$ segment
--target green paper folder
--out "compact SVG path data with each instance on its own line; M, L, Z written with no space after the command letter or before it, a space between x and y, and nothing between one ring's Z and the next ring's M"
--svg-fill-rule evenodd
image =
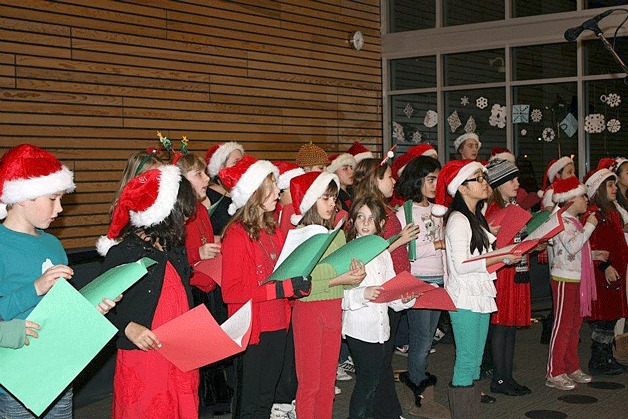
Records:
M321 264L328 264L335 270L338 275L342 275L350 270L350 265L353 258L358 259L366 264L388 248L389 244L388 241L377 235L368 235L352 240L319 262Z
M338 227L328 233L319 233L309 238L299 245L275 270L267 280L266 282L271 281L280 281L299 276L309 276L317 264L340 230Z
M548 220L551 214L551 212L547 210L543 210L536 213L532 215L532 219L526 224L526 228L528 235L530 234Z
M413 211L412 213L413 205L413 200L406 200L403 205L405 216L406 225L413 222ZM408 256L410 261L416 261L416 240L411 240L408 244Z
M147 268L157 263L149 258L143 258L138 261L117 266L110 269L92 281L81 289L80 293L94 306L101 302L103 298L114 299L129 288L145 275L147 274Z
M88 301L64 279L59 279L27 318L40 325L39 338L30 340L30 345L17 350L0 348L0 384L37 416L41 415L50 405L70 384L75 378L117 332L116 328Z

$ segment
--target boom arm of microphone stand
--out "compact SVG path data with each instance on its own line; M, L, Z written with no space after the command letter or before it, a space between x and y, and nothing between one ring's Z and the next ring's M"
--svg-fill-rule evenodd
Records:
M604 35L600 28L596 24L591 30L595 33L602 42L606 50L608 50L611 55L616 63L621 67L624 73L628 74L628 68L621 58L614 49L612 45ZM626 76L623 77L626 78Z

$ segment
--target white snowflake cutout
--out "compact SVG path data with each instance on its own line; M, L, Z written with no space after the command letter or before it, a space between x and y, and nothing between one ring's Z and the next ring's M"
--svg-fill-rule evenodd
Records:
M476 123L473 117L471 116L470 116L467 121L465 125L464 130L467 133L474 133L477 127Z
M393 138L397 140L397 142L401 142L405 141L405 137L404 130L402 125L398 123L393 121L393 135L392 133Z
M540 109L533 109L530 115L530 119L534 122L537 123L541 121L542 119L542 113Z
M412 136L412 141L415 143L420 143L422 140L422 135L418 130L414 132Z
M552 142L555 138L555 132L552 128L548 127L543 130L542 135L543 140L547 142Z
M424 125L429 128L431 128L437 125L438 121L438 117L437 112L436 112L432 110L428 110L425 116L424 121Z
M585 117L584 130L588 133L600 133L604 131L606 127L604 115L597 113L595 114L590 114Z
M407 118L411 118L412 114L414 113L414 109L410 103L407 103L407 104L404 109L404 114L405 114Z
M467 96L463 96L461 99L461 105L466 107L469 103L469 97Z
M451 130L451 133L454 133L462 124L458 115L457 111L454 111L447 119L449 125Z
M507 112L506 107L496 103L492 107L491 111L491 115L489 118L489 124L492 126L496 126L501 129L505 128L506 122L506 114Z
M480 98L476 99L476 107L480 109L483 109L487 107L488 105L488 99L484 97L478 97Z
M607 129L610 133L614 133L618 132L621 128L621 124L619 120L617 119L612 119L607 122Z
M523 136L526 136L527 134L527 130L525 129L521 129L520 133L522 137Z
M611 107L616 107L620 105L621 101L620 95L615 93L610 93L606 98L606 104Z

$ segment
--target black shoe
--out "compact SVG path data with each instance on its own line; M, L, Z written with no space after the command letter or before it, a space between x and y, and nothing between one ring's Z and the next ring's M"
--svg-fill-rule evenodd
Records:
M485 394L481 394L481 403L487 404L491 404L496 402L496 399L493 397L489 395Z
M498 393L510 396L521 396L525 394L521 391L523 390L518 389L512 385L508 382L500 379L500 380L491 383L490 388L491 393Z
M511 378L512 379L508 380L511 386L516 389L522 393L521 395L524 395L531 394L531 390L526 386L525 385L521 385Z

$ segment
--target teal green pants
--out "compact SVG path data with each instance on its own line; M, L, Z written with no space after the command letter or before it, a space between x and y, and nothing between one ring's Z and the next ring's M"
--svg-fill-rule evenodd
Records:
M480 379L480 369L489 326L490 313L481 313L473 312L469 310L459 309L457 312L449 311L453 329L456 347L456 355L453 374L452 386L465 386L472 385L474 380Z

